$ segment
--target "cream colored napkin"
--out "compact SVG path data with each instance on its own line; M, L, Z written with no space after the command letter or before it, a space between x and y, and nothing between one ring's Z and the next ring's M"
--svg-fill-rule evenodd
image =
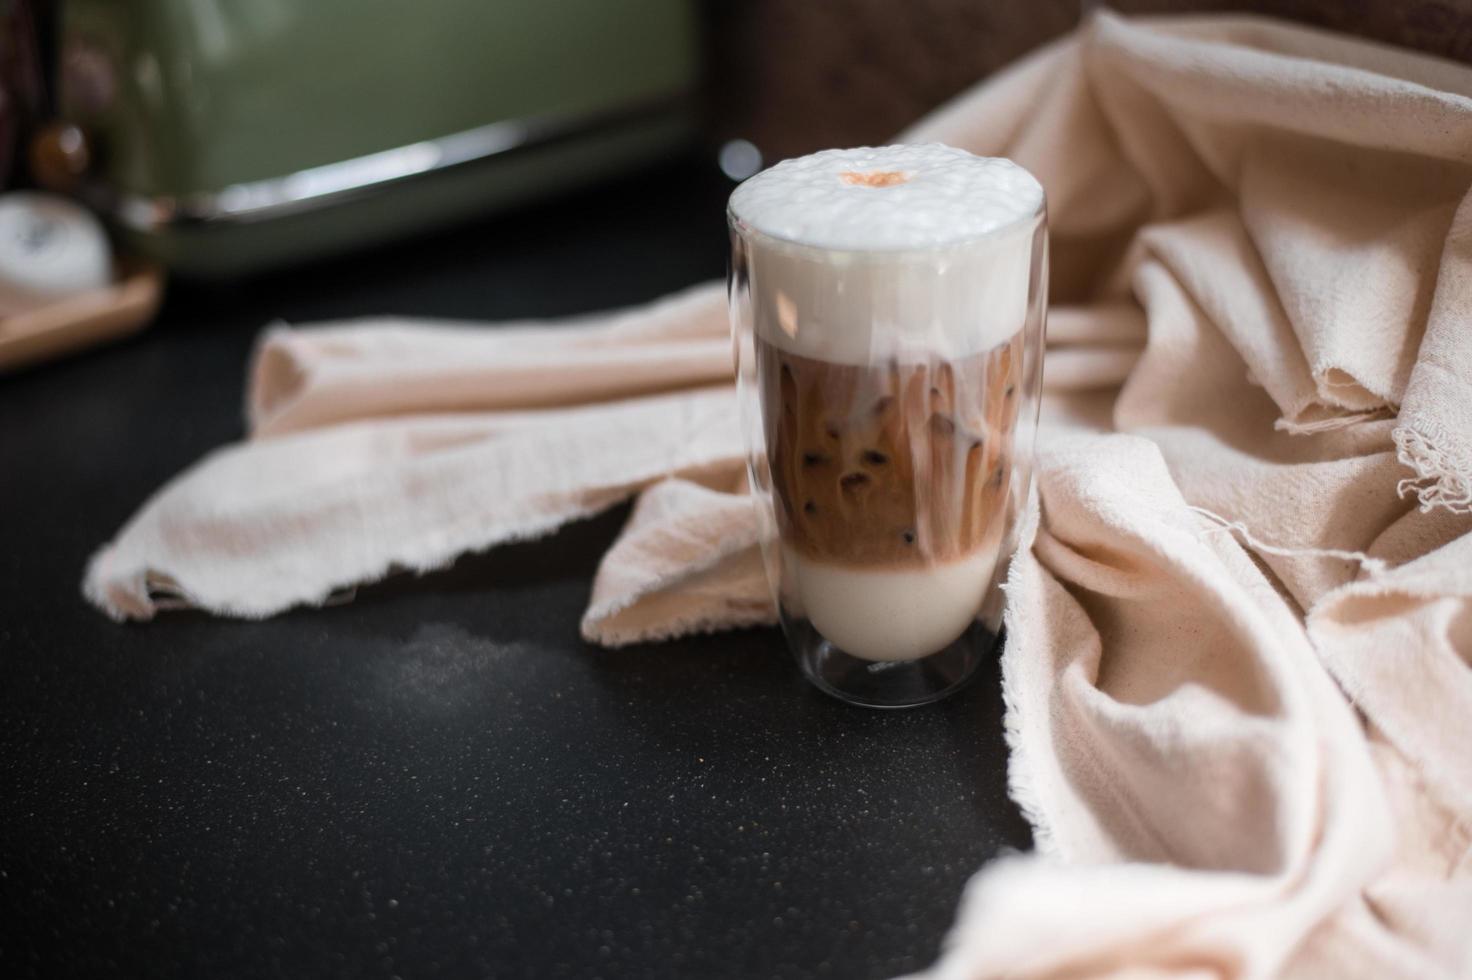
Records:
M1126 21L1102 14L905 134L1016 158L1049 189L1057 304L1051 317L1035 540L1011 563L1004 674L1012 792L1033 825L1040 853L999 860L976 875L934 976L1452 977L1472 964L1472 332L1472 71L1417 55L1261 20L1213 18ZM463 552L538 533L638 494L627 528L602 562L582 630L593 641L617 643L771 620L741 468L720 287L710 285L641 310L578 324L485 331L388 323L269 332L256 359L251 389L252 440L209 457L162 490L91 564L86 592L113 615L147 618L162 604L186 603L235 615L267 615L396 570L437 568Z

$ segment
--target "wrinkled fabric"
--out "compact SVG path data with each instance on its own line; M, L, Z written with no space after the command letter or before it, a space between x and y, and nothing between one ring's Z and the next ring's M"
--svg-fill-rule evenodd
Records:
M1128 21L1103 13L903 134L1015 159L1037 174L1049 193L1054 286L1032 536L1010 564L1003 670L1011 793L1033 825L1038 853L1001 858L974 877L932 977L1428 977L1464 975L1472 959L1472 342L1472 70L1423 56L1258 19L1208 17ZM721 288L712 284L645 308L569 325L520 325L492 332L397 322L268 332L253 364L250 440L207 457L153 497L88 568L86 594L115 616L141 618L181 602L225 614L261 617L397 570L437 568L464 552L539 534L635 495L630 521L601 564L582 629L591 641L616 644L772 621L742 469Z

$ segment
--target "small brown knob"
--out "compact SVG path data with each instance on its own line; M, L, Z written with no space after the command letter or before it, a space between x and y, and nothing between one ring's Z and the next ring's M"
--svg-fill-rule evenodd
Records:
M40 185L53 191L66 192L75 188L89 168L92 156L90 147L83 131L75 124L63 121L47 123L31 139L29 161L33 178Z

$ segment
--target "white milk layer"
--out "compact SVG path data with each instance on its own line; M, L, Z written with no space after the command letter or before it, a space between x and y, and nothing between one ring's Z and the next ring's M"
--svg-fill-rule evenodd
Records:
M864 365L895 359L908 362L965 357L1004 343L1024 325L1029 297L1032 258L1043 205L1043 189L1027 171L1005 159L978 157L953 147L933 144L825 151L779 164L743 183L732 195L729 213L748 244L746 259L757 335L792 353L837 363Z
M792 613L805 616L819 633L845 652L859 658L879 662L909 661L935 653L960 637L977 617L995 569L997 556L995 546L957 560L919 569L897 570L869 569L808 560L784 548L788 580L783 589L794 599Z

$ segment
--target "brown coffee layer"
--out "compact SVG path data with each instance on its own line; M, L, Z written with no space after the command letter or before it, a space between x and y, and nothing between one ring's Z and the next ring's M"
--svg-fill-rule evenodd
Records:
M796 355L758 339L758 374L779 529L783 541L810 559L877 566L917 566L962 557L999 540L1009 485L1023 352L1020 333L1009 342L967 358L914 363L891 362L865 366L831 363Z

